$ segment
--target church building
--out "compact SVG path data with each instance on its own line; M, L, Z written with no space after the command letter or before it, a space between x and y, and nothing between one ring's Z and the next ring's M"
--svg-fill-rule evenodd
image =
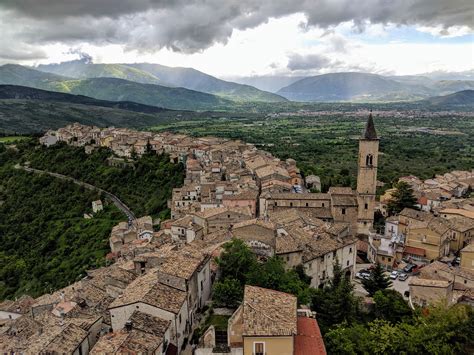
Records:
M378 160L379 140L375 128L372 113L370 114L359 142L357 187L355 191L348 187L331 187L327 193L290 193L268 192L260 194L260 216L267 217L277 212L289 209L297 209L303 211L313 217L329 222L347 224L351 235L367 235L373 228L376 193Z

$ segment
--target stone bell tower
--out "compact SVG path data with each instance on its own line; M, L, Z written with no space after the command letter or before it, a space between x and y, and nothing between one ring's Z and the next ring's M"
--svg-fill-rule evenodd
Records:
M372 112L370 113L365 129L359 141L358 174L357 183L358 215L358 234L367 234L373 228L376 191L378 159L379 142L373 121Z

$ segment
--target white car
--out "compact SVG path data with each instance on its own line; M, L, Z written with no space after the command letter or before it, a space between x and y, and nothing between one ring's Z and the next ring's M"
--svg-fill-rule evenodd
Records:
M390 274L390 279L394 280L397 279L398 275L399 275L397 271L392 271Z

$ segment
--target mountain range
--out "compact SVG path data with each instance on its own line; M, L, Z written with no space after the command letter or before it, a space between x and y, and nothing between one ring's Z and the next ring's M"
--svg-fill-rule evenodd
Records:
M224 107L232 107L233 101L214 95L178 87L170 87L153 84L145 84L128 80L110 77L103 77L84 79L76 79L51 73L44 72L18 65L8 64L0 67L0 84L9 85L18 85L72 94L89 96L97 99L113 101L131 101L142 104L172 109L193 110L206 110Z
M107 101L127 101L139 104L178 110L233 110L249 103L286 104L288 100L303 102L336 102L340 101L361 102L378 102L415 101L445 95L464 90L474 89L474 80L436 80L440 77L471 78L469 73L425 75L385 76L376 74L351 72L326 74L307 77L255 77L241 80L274 90L281 84L286 84L275 93L258 89L252 86L219 79L191 68L174 68L156 64L143 63L127 64L94 64L79 60L57 64L41 65L35 68L11 64L0 66L0 84L26 86L40 89L84 96Z
M87 63L81 60L77 60L58 64L41 65L35 68L40 71L69 77L79 79L107 77L123 79L145 84L154 84L169 87L179 87L187 89L215 95L236 101L248 101L279 102L286 101L286 99L276 94L260 90L250 85L244 85L229 81L225 81L191 68L175 67L170 67L162 65L145 63L125 64L99 64Z
M474 89L474 81L468 80L434 80L428 77L418 76L384 76L375 74L349 72L345 73L335 73L313 76L301 79L281 89L277 93L293 101L308 101L312 102L333 101L357 101L361 102L380 101L410 101L424 99L432 96L445 95L464 90Z

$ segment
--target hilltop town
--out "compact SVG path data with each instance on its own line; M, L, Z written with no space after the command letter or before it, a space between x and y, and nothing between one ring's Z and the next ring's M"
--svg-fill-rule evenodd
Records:
M261 261L278 255L288 271L301 266L314 289L330 284L337 263L346 277L356 284L370 272L359 267L363 260L381 265L397 279L397 285L408 290L406 297L412 307L423 306L444 300L449 304L464 303L474 305L474 199L467 196L474 186L474 171L455 171L423 181L413 176L399 178L413 189L417 204L385 219L385 229L376 231L374 217L376 212L387 216L387 206L397 193L396 188L387 190L380 200L376 198L379 139L371 113L359 141L357 188L331 187L323 193L318 175L303 176L294 159L281 160L251 144L240 141L211 137L197 138L181 134L157 133L120 128L102 128L73 124L45 134L39 141L47 147L60 142L84 148L88 154L99 148L109 148L116 155L107 162L118 167L133 164L133 160L144 154L167 154L172 162L185 165L184 186L174 189L168 204L172 218L158 222L150 216L130 216L111 230L109 241L111 251L108 255L109 266L89 271L83 279L62 289L35 299L27 296L0 304L0 320L3 325L0 335L1 352L98 354L109 353L139 353L172 354L189 351L189 341L204 319L206 310L212 302L213 285L219 278L219 266L214 259L222 254L224 245L233 240L243 241ZM242 303L228 318L226 337L211 326L204 331L195 350L197 354L209 354L217 348L235 354L262 354L279 352L287 354L325 354L325 349L315 314L302 305L298 306L296 296L246 284ZM102 208L102 201L94 201L94 213Z

